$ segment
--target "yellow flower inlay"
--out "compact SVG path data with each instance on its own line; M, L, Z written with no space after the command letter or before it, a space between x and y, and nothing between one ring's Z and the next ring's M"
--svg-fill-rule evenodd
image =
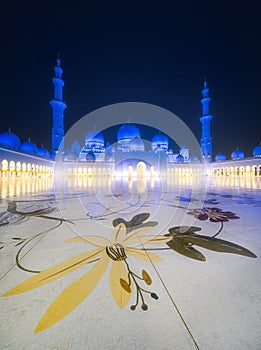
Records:
M56 280L79 268L84 265L98 260L90 270L71 284L54 300L40 320L35 330L35 334L48 328L58 322L75 309L95 288L102 277L111 261L110 282L110 287L111 293L115 301L120 308L124 308L128 303L131 297L134 283L137 289L137 294L142 298L142 309L147 310L147 306L144 301L141 291L148 292L139 287L135 277L142 279L131 271L126 260L128 256L132 256L147 262L160 262L162 259L157 254L141 249L129 246L165 243L172 239L172 237L149 235L146 234L153 228L149 227L143 227L135 229L127 233L125 224L121 223L114 228L111 241L103 237L94 235L79 236L67 240L68 243L77 242L87 242L96 246L96 249L78 255L56 264L48 268L19 284L4 294L3 296L10 296L22 293L39 287ZM151 283L149 275L143 272L143 277L147 284ZM136 304L131 306L132 311L136 308L138 302L138 298ZM152 298L157 299L158 297L155 293L151 293Z

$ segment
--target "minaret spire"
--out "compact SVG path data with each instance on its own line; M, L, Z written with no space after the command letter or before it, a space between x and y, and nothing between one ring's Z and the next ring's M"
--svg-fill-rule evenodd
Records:
M52 140L52 156L54 157L61 143L61 149L63 150L64 125L64 117L63 113L67 106L66 105L62 98L62 89L64 85L62 78L63 71L61 67L61 62L59 52L57 58L57 63L55 67L54 66L54 71L55 75L52 81L54 85L54 98L50 101L53 111L53 117Z
M204 88L208 87L207 86L207 83L206 74L204 77Z
M202 116L200 119L202 126L201 148L203 160L207 162L211 162L212 160L212 139L210 129L210 124L213 117L210 114L210 103L211 99L209 96L209 89L207 86L206 76L204 82L204 86L202 90L202 92L203 98L201 99L202 109Z
M57 65L59 68L61 63L60 56L60 52L58 52L57 55L57 60L56 58L57 63Z

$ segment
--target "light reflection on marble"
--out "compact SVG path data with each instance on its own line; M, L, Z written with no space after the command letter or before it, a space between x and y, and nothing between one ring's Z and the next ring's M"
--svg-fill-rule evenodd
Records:
M107 292L108 288L108 281L103 279L88 300L55 326L44 332L37 339L32 330L54 299L54 292L58 294L62 291L61 286L55 283L24 294L6 299L2 303L1 313L4 319L0 333L4 348L10 350L19 347L22 333L24 347L28 349L32 348L45 349L48 341L51 348L59 348L62 341L67 349L72 338L75 345L72 349L81 349L87 342L93 350L104 348L109 340L123 334L118 344L107 348L122 348L126 345L124 336L129 334L131 328L135 337L130 336L129 340L135 348L140 348L148 341L152 349L156 339L160 338L161 344L157 345L157 349L180 348L187 350L192 349L190 338L171 302L168 295L177 303L183 316L202 348L218 350L222 348L255 349L260 338L258 324L260 318L256 310L257 297L260 290L260 264L258 259L214 252L196 247L207 257L207 262L195 262L175 252L165 251L159 252L164 261L156 267L168 290L167 295L152 266L146 264L146 268L153 277L153 287L160 297L158 304L151 300L147 314L137 313L127 310L118 310ZM189 176L171 176L161 179L152 177L148 179L131 177L121 178L106 176L68 176L63 182L56 186L52 178L1 178L1 210L6 211L8 199L12 199L17 202L18 209L24 213L45 210L57 204L60 208L46 215L53 218L49 221L39 216L31 216L14 224L2 226L2 241L6 243L0 253L3 281L2 294L30 276L30 270L20 271L15 264L15 256L24 244L24 256L19 260L22 266L34 270L41 270L83 251L79 244L65 246L64 241L72 236L71 228L76 228L76 233L106 235L112 228L112 223L115 218L124 218L129 221L137 213L150 213L150 220L159 221L156 234L165 234L170 227L190 224L201 228L200 234L211 236L220 228L220 222L200 221L187 214L189 206L196 208L204 206L218 207L227 211L233 210L241 219L225 221L221 238L244 247L260 255L259 215L261 204L261 177L206 177L205 179ZM63 218L73 220L73 224L62 223L61 229L56 228L62 213ZM110 332L100 334L99 328L107 329L108 319L112 320ZM144 265L135 262L134 269L139 271ZM70 276L62 281L69 282ZM151 334L155 339L150 341ZM150 323L146 317L154 321ZM86 327L82 327L83 321ZM174 219L170 220L172 214Z
M223 188L225 187L230 188L243 188L256 190L257 189L261 189L261 177L248 175L244 175L246 176L215 176L211 178L210 183L211 183L215 186Z
M42 178L34 177L14 177L9 176L0 178L0 196L2 199L15 197L19 198L21 197L39 194L50 194L52 190L53 186L53 181L52 177L40 177Z
M131 191L136 191L141 194L147 191L159 191L159 183L167 190L177 190L183 188L203 188L202 178L199 178L191 176L168 176L162 179L151 177L148 179L136 179L131 176L123 178L117 178L110 176L82 176L68 176L61 186L73 192L85 191L88 193L94 192L96 188L107 190L107 191L113 188L117 188L117 184L121 183L122 184ZM2 199L16 197L22 197L26 195L34 195L38 193L44 194L52 193L54 186L54 182L52 177L15 177L8 176L0 178L0 185L1 189L0 196ZM261 189L261 177L255 176L215 176L213 177L205 178L205 184L210 188L214 187L219 188L235 189L240 190L240 189L259 190Z

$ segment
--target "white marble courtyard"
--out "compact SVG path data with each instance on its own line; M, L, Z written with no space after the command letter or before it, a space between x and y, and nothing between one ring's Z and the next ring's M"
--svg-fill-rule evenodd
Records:
M156 183L109 181L100 178L96 180L84 179L71 182L69 187L52 187L51 179L2 179L0 211L0 232L1 296L14 287L42 271L64 260L95 249L94 245L89 242L64 242L74 237L96 235L109 239L113 230L113 220L120 217L128 222L134 217L143 213L151 214L143 223L158 221L157 225L151 223L151 231L145 234L165 237L169 228L180 226L190 226L202 228L194 234L212 237L224 225L217 238L239 245L257 256L253 257L210 250L194 244L194 248L205 255L206 261L195 260L167 247L166 243L134 245L137 249L152 248L159 250L147 251L161 256L162 262L140 260L133 255L127 257L128 264L136 275L140 276L143 269L150 275L152 283L148 285L142 280L136 278L140 287L158 295L158 299L151 298L150 293L142 293L149 310L143 311L141 297L134 312L129 307L135 303L137 290L133 281L130 300L124 308L119 308L112 295L110 281L111 262L96 286L84 300L64 317L46 329L34 333L40 320L57 297L78 279L92 269L100 260L86 264L56 279L20 294L0 297L1 322L0 327L0 349L17 350L52 350L140 349L215 350L257 350L261 348L260 318L261 292L261 236L260 232L261 216L261 178L225 180L221 178L198 185L187 179ZM209 218L203 220L194 216L203 208L219 208L223 213L232 212L239 218L228 217L228 221L211 222ZM65 303L56 304L57 315L51 314L54 318L70 305L77 304L77 291L68 295ZM78 283L83 295L84 289L88 287L88 281L84 284ZM194 210L195 215L188 214Z

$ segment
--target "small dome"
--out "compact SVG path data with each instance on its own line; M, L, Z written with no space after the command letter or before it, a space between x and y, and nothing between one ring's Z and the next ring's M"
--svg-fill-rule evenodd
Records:
M244 159L245 156L243 151L238 148L232 152L231 155L231 159L234 160L240 160Z
M182 154L179 154L176 158L177 163L184 163L184 158Z
M0 134L0 144L18 149L20 148L21 142L18 136L9 130L8 132L3 132L5 133Z
M117 139L118 141L126 139L132 139L135 137L141 138L140 129L139 131L138 127L132 124L123 124L118 131L117 135Z
M43 147L39 147L37 151L37 155L43 157L49 157L49 153L47 149Z
M92 130L88 132L85 137L85 144L91 143L93 142L97 144L102 144L103 147L104 145L104 137L102 133L96 130Z
M94 153L90 151L90 152L87 153L86 157L86 161L89 162L95 162L96 158Z
M162 134L156 134L152 139L151 143L151 147L153 151L161 150L166 151L168 150L169 142L168 137L166 135Z
M143 141L140 138L136 137L135 137L130 141L129 146L129 150L132 151L144 151L145 149Z
M261 158L261 142L260 145L256 146L253 150L253 157L257 158Z
M38 151L36 144L29 140L24 142L23 142L21 146L21 150L25 152L33 154L37 154L37 149Z
M157 134L152 138L152 142L159 143L161 143L168 144L169 140L168 142L168 137L166 135L162 134Z
M226 159L226 155L223 153L219 152L215 157L215 161L225 161Z

